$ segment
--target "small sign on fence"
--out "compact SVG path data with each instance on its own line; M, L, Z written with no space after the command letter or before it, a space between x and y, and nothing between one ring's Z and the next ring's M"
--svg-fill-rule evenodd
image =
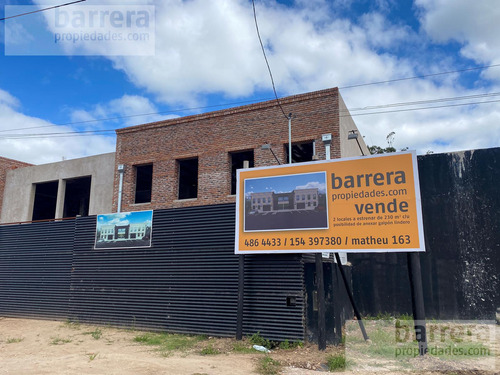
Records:
M141 211L137 212L128 212L98 215L96 229L95 249L109 249L126 248L151 247L152 225L153 211Z

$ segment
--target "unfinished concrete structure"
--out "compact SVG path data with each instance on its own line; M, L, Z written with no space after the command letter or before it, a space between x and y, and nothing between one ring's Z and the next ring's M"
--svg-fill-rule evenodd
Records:
M115 152L101 155L35 166L28 166L7 171L6 174L0 223L10 223L62 218L67 217L84 216L111 212L112 206L113 182L113 173L115 157Z
M274 100L239 107L125 128L117 130L116 161L114 153L36 166L31 166L18 162L23 168L12 170L5 168L5 191L0 214L0 223L22 222L125 211L137 211L228 203L235 203L236 171L247 163L249 167L283 164L289 161L288 120ZM291 154L293 162L304 162L325 159L328 155L333 158L368 155L369 151L361 136L353 138L358 132L337 88L280 98L281 107L291 115ZM294 196L288 200L295 202L292 209L313 209L314 200L300 199Z

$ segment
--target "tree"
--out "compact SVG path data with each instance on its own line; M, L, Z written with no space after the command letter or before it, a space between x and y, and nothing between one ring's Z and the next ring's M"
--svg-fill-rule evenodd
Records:
M391 132L387 135L386 140L388 144L388 147L384 148L374 145L368 147L369 150L372 155L375 154L379 154L396 152L397 150L393 146L393 144L395 136L395 132ZM407 146L400 151L405 151L409 148Z
M379 154L395 152L398 151L393 147L382 148L379 146L374 145L368 147L369 150L372 155L375 154Z

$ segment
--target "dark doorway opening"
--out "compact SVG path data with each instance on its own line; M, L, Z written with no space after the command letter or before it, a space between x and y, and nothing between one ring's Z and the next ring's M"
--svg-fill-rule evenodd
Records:
M198 184L198 159L178 160L179 170L179 186L178 199L190 199L197 198Z
M151 203L152 190L153 164L147 164L149 165L136 166L136 182L135 203Z
M236 194L236 189L237 169L240 169L244 167L244 161L249 161L249 167L252 168L254 167L254 154L253 150L248 151L234 152L230 153L231 159L231 193L232 195Z
M32 220L34 221L39 220L55 219L57 199L59 181L51 181L51 182L39 183L35 184L35 191Z
M297 163L304 162L313 161L314 151L314 140L309 142L297 143L292 143L292 163ZM288 144L285 144L285 149L286 161L288 164L289 158L289 149Z
M65 198L64 203L63 217L88 216L89 212L91 181L91 176L90 176L66 180Z

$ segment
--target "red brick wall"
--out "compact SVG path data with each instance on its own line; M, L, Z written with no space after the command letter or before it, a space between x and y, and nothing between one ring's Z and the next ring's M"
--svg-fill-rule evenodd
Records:
M230 195L231 168L229 152L254 149L255 167L277 164L270 150L261 150L263 144L270 143L275 153L282 162L286 163L284 145L288 140L288 121L274 101L270 101L241 107L127 128L117 131L117 143L116 164L124 164L126 168L124 179L122 202L122 211L131 211L235 202L235 197ZM286 114L293 113L292 126L292 143L316 140L316 152L319 159L325 159L325 150L320 136L325 133L332 133L331 158L340 158L338 89L334 88L280 99ZM176 160L198 156L199 162L198 198L193 200L177 200L178 180L178 169ZM153 163L152 203L134 205L135 183L135 172L133 165ZM119 174L115 172L114 208L116 211L118 192Z
M0 217L2 211L3 197L7 171L13 169L29 166L33 165L19 161L0 157Z

